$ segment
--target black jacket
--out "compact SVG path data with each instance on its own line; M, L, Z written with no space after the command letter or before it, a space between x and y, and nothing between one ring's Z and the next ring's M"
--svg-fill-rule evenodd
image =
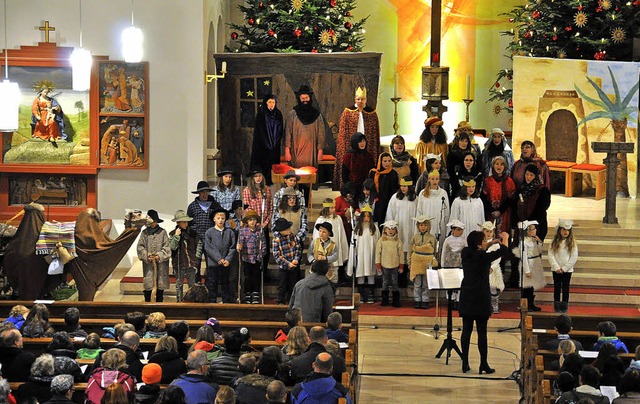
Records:
M54 378L50 376L44 376L42 377L29 377L28 381L19 386L14 395L18 403L30 397L34 397L41 403L48 401L53 397L50 389L51 381Z
M501 256L508 250L504 245L500 245L500 249L488 253L483 250L478 250L477 247L465 247L462 251L462 264L464 275L460 290L459 312L462 317L468 316L473 317L488 317L492 314L491 301L491 296L489 282L489 273L491 262Z
M31 366L35 360L35 357L33 353L24 350L20 348L12 347L2 347L0 350L0 363L2 366L2 376L10 382L26 382L30 374L30 370Z
M159 351L152 354L149 358L149 363L156 363L160 365L162 369L162 373L161 384L169 384L180 375L187 372L185 361L181 358L177 352L173 351Z
M237 381L237 385L234 389L236 393L236 402L239 404L267 404L266 394L267 392L267 387L271 381L275 380L274 378L265 376L256 373L244 376Z
M291 377L293 384L303 381L309 374L313 372L312 364L319 353L327 352L325 348L322 344L316 342L312 342L304 353L292 360L291 365ZM333 376L336 381L341 382L342 375L346 370L346 365L344 359L338 356L332 354L333 362Z
M157 400L160 393L160 387L158 384L150 385L144 384L135 392L135 400L136 404L154 404Z
M61 395L53 395L50 400L44 403L45 404L73 404L75 403L71 400L67 399L65 396Z
M242 374L238 369L240 353L236 354L224 353L219 357L212 360L210 367L210 376L215 383L225 385L229 385L234 378Z

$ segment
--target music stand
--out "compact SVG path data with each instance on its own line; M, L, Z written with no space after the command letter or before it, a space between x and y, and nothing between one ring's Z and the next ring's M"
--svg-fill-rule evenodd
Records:
M461 289L458 287L456 288L446 288L434 289L437 290L444 290L446 291L448 303L447 308L447 336L438 352L435 357L439 359L446 349L447 352L445 364L448 365L449 359L451 355L451 351L454 350L462 360L462 355L461 351L456 342L452 337L452 320L453 304L452 295L453 291Z

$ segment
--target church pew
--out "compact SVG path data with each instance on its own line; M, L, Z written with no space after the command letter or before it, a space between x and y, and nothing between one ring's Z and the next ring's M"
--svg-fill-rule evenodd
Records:
M77 307L80 311L80 317L121 320L127 312L140 311L146 314L153 312L163 312L167 318L206 321L209 317L214 317L221 321L226 320L283 321L288 309L288 305L279 305L269 304L261 305L239 304L189 303L181 303L165 302L159 303L125 302L56 301L47 305L51 317L64 317L64 311L69 307ZM359 303L356 303L356 307L336 310L341 313L344 323L357 324L357 310ZM0 301L0 312L7 314L14 305L20 304L29 308L33 305L33 301Z
M600 316L587 314L576 314L568 313L572 320L573 329L580 330L596 330L597 324L603 321L612 321L616 326L618 332L629 332L640 331L640 324L637 316L626 316L604 315ZM560 313L544 312L530 312L533 322L533 328L548 329L553 330L556 318Z
M220 320L220 325L223 333L239 329L241 327L247 327L251 334L252 338L262 340L273 339L278 330L283 329L288 326L284 320L278 321L260 321L238 320ZM120 318L112 323L105 323L105 319L91 318L81 318L80 321L81 328L88 333L95 332L102 336L103 332L102 327L112 327L116 324L124 321ZM189 326L189 331L191 336L195 336L198 329L205 324L206 320L201 320L185 320ZM49 319L50 323L55 330L62 329L64 322L63 318L54 317ZM320 323L300 323L308 330L314 326L326 326L326 324ZM347 333L352 329L350 323L342 323L342 330ZM173 319L166 319L167 328L171 324L181 320Z
M598 339L598 331L577 329L574 328L569 335L574 339L581 342L585 350L591 350L592 346ZM625 331L616 333L619 339L624 342L630 352L634 352L636 347L640 344L640 332L623 332ZM544 342L557 338L557 332L554 330L532 329L533 333L538 336L539 342L539 346L544 346ZM640 329L640 323L637 328Z
M553 361L558 360L559 355L556 351L543 349L538 349L538 355L543 357L544 361L544 365L545 369L550 369L550 366ZM630 353L629 354L623 353L617 354L627 368L631 360L634 360L636 354ZM584 359L587 364L593 361L595 359Z

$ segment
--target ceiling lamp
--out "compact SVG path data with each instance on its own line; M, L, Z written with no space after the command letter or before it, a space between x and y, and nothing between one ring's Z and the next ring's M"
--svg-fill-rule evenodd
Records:
M5 62L4 64L5 78L0 84L0 132L12 132L18 129L19 125L18 124L20 97L20 92L18 84L10 82L8 78L8 60L7 37L7 11L6 0L3 0L4 10L4 46Z
M88 50L83 48L82 21L82 13L81 0L79 0L80 20L80 35L79 48L75 48L70 57L70 61L72 68L72 87L74 91L87 91L90 87L92 60L91 52Z
M132 0L131 19L131 26L123 30L121 38L122 44L122 51L125 62L130 63L138 63L142 61L143 51L143 34L141 29L134 26L134 5Z

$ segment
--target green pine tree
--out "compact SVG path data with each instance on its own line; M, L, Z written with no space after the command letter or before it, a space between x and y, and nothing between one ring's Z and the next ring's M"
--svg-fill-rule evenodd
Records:
M604 60L629 61L633 59L633 39L640 37L640 0L529 0L524 4L516 7L506 15L514 28L502 33L512 38L507 50L507 57L520 56ZM497 73L494 85L489 89L490 95L489 102L502 102L507 104L506 109L512 113L511 69L507 68Z
M365 32L363 26L367 19L354 20L352 13L356 5L354 0L248 0L238 7L245 15L245 25L229 24L233 29L229 43L226 47L226 51L239 52L330 52L361 51Z

